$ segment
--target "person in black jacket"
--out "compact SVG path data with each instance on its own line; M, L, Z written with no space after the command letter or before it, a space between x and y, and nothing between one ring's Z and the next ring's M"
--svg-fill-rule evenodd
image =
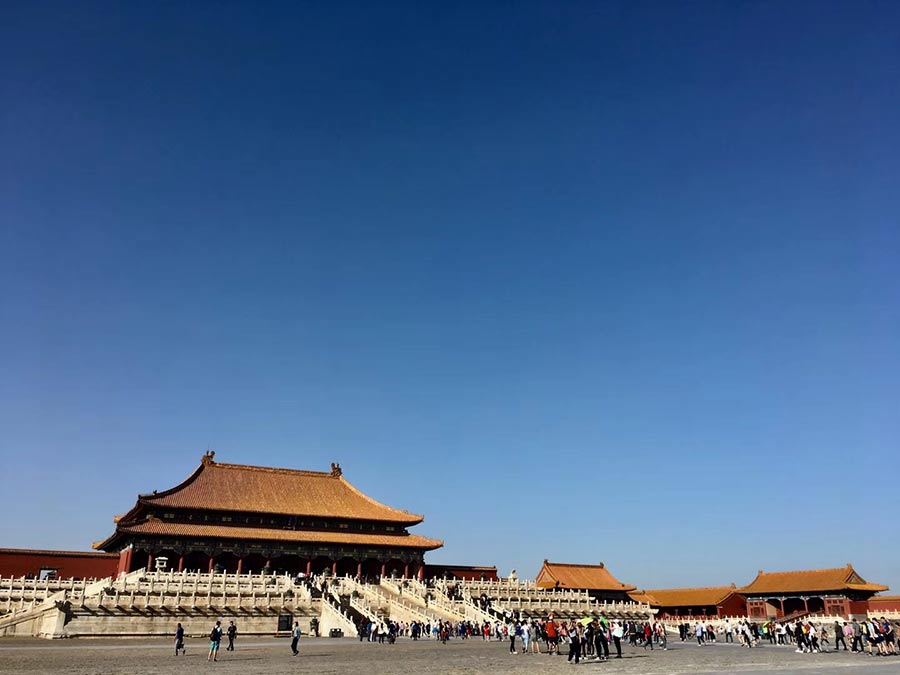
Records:
M237 633L237 629L234 621L230 621L229 625L227 629L228 644L227 651L234 651L234 641L236 637Z
M178 622L175 635L175 655L177 656L180 649L183 656L186 652L184 645L184 629L181 623Z

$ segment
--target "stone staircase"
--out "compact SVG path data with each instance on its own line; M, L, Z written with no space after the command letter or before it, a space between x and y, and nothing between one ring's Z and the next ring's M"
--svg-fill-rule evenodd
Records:
M382 579L379 585L390 601L419 612L423 615L435 619L457 623L466 619L465 613L460 606L452 601L444 594L428 588L420 582L412 580Z
M350 577L342 577L339 582L342 588L342 593L348 593L352 598L355 592L357 598L365 602L375 614L384 618L389 618L394 621L428 623L433 624L442 618L438 613L425 606L424 600L417 601L415 594L400 592L399 587L388 584L362 584Z

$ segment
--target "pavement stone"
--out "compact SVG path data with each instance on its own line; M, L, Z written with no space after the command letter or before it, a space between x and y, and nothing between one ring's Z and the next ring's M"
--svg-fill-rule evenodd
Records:
M469 675L484 674L509 675L577 672L631 675L709 675L727 673L750 675L775 672L844 675L863 673L874 675L900 675L900 657L873 657L844 653L797 654L792 648L766 645L750 649L724 644L701 646L691 643L670 643L668 651L626 647L623 659L606 662L585 661L576 666L568 663L565 656L509 654L507 642L455 639L444 645L428 640L416 642L401 638L395 645L363 643L353 639L302 639L298 658L291 655L288 639L238 639L236 652L220 652L218 663L206 662L208 642L198 639L186 640L187 656L173 656L173 643L151 638L140 640L83 639L50 641L10 638L0 640L0 673L29 675L177 675L213 672L246 675L281 675L301 673L320 675L351 673L366 675Z

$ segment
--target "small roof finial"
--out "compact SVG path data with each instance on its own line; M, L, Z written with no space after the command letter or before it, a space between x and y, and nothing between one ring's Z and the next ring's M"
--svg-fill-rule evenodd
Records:
M214 463L213 459L215 455L215 451L207 450L202 458L202 464L207 465Z
M331 465L331 476L335 478L341 477L342 473L342 470L339 464L332 462Z

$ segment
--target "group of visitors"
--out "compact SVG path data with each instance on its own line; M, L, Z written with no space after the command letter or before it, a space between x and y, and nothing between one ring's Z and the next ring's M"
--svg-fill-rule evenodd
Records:
M678 625L679 637L682 642L695 639L700 646L717 642L719 635L724 634L724 643L734 643L735 633L741 645L750 648L759 640L760 630L756 623L748 621L741 621L732 626L730 620L726 620L724 625L718 631L712 623L696 622L692 628L691 623L685 622Z
M692 627L690 623L682 623L678 625L680 640L684 641L695 638L700 646L717 640L717 633L724 633L726 643L733 642L736 633L741 645L749 648L766 641L771 645L794 646L797 653L817 653L831 651L831 638L828 625L824 623L817 624L803 618L780 624L770 620L759 624L745 620L733 625L729 619L717 630L713 625L698 622ZM848 651L875 656L888 656L900 654L897 643L900 632L900 624L882 617L878 619L854 620L845 621L835 620L833 624L833 651Z
M400 635L416 640L432 638L445 644L450 638L467 639L481 635L482 640L508 641L510 654L539 654L560 655L564 644L568 647L568 661L575 663L588 659L608 661L612 647L616 658L622 658L622 643L626 641L635 647L668 649L665 625L659 622L610 621L605 618L558 621L551 615L544 620L521 618L517 614L502 621L478 623L469 621L397 622L386 619L378 621L363 619L358 624L358 640L392 645ZM794 646L797 653L811 654L829 651L831 644L828 626L799 619L788 623L765 622L761 624L745 620L733 624L728 620L718 627L703 622L678 624L680 641L695 639L700 646L718 641L717 636L723 634L725 643L733 643L736 635L741 645L750 648L764 641L774 645ZM899 655L900 622L881 619L833 621L834 649L875 656ZM229 640L225 651L233 651L238 630L234 620L224 630L221 621L216 621L210 633L209 661L217 661L223 635ZM186 654L184 626L178 622L175 634L175 655ZM298 644L301 634L299 622L294 621L291 633L291 650L294 656L299 654Z
M221 621L216 621L210 633L210 644L207 661L217 661L220 645L223 635L223 630L221 625ZM180 648L183 656L185 654L184 641L184 630L181 623L178 623L176 631L175 646L175 655L177 656ZM234 621L230 621L225 633L229 642L226 651L234 651L234 642L237 636L237 628Z
M568 645L568 661L578 664L583 658L604 661L609 659L611 646L615 653L615 658L622 658L622 644L626 639L633 645L653 649L655 644L666 650L667 644L665 628L661 623L646 623L627 621L610 621L605 618L586 618L580 621L556 621L552 615L543 621L511 618L506 624L495 624L494 631L498 639L508 639L510 654L527 654L541 654L560 655L563 645Z
M848 642L850 646L849 651L872 656L891 656L900 654L897 646L898 636L900 632L900 621L892 622L884 617L876 619L846 621L842 624L838 621L834 622L835 643L834 647L835 651L839 651L842 645L844 651L848 651Z

